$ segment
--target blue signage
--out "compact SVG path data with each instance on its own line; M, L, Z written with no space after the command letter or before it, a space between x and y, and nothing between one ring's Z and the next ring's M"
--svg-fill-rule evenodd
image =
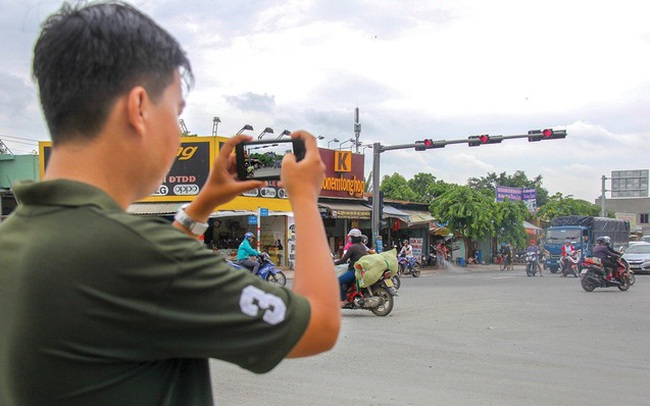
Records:
M256 225L257 223L257 216L255 215L249 215L248 218L248 224L251 225Z
M262 208L258 209L260 210L260 215L261 217L265 217L269 215L269 213L268 208Z

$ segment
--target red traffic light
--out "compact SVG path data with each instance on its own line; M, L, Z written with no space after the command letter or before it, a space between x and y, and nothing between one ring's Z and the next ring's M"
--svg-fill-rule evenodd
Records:
M415 142L416 145L415 148L416 151L422 151L426 149L438 148L442 148L446 145L445 141L439 141L437 142L431 139L423 139L425 140Z
M472 136L468 137L468 145L471 147L478 146L482 144L487 144L500 143L504 137L500 135L496 136L491 136L487 134L482 134L484 135Z
M528 142L534 142L543 140L554 139L561 139L566 138L566 130L561 130L545 129L543 130L532 130L528 131Z

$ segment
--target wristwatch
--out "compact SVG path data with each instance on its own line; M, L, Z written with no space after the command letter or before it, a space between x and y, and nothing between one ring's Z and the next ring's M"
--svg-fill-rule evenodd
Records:
M185 208L190 205L188 203L182 205L179 209L175 215L174 220L182 225L193 234L198 236L202 234L206 231L209 226L208 223L201 223L193 219L185 212Z

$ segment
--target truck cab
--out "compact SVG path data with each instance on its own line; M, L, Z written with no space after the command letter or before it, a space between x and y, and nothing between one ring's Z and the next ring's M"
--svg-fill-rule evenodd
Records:
M547 261L547 265L552 273L557 273L560 267L561 249L567 239L570 240L576 250L581 250L581 259L591 256L596 238L603 236L609 236L612 241L613 248L619 251L622 247L626 247L629 241L630 229L630 225L627 220L589 216L562 216L552 220L551 226L546 229L546 237L544 248L549 254Z
M546 231L546 236L544 248L549 254L545 263L549 268L551 273L557 273L560 267L561 249L567 239L569 239L576 250L581 250L581 257L590 256L593 245L593 241L591 241L589 229L582 226L551 226Z

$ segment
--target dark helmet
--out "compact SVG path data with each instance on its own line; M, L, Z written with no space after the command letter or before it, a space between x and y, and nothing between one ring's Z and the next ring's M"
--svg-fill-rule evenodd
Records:
M244 238L248 239L250 238L254 238L254 234L251 232L247 232L246 234L245 232Z
M598 238L597 236L596 242L599 243L607 244L609 240L609 237L605 236L599 236Z
M504 243L503 241L501 244L501 247L505 247L506 245L505 241Z

